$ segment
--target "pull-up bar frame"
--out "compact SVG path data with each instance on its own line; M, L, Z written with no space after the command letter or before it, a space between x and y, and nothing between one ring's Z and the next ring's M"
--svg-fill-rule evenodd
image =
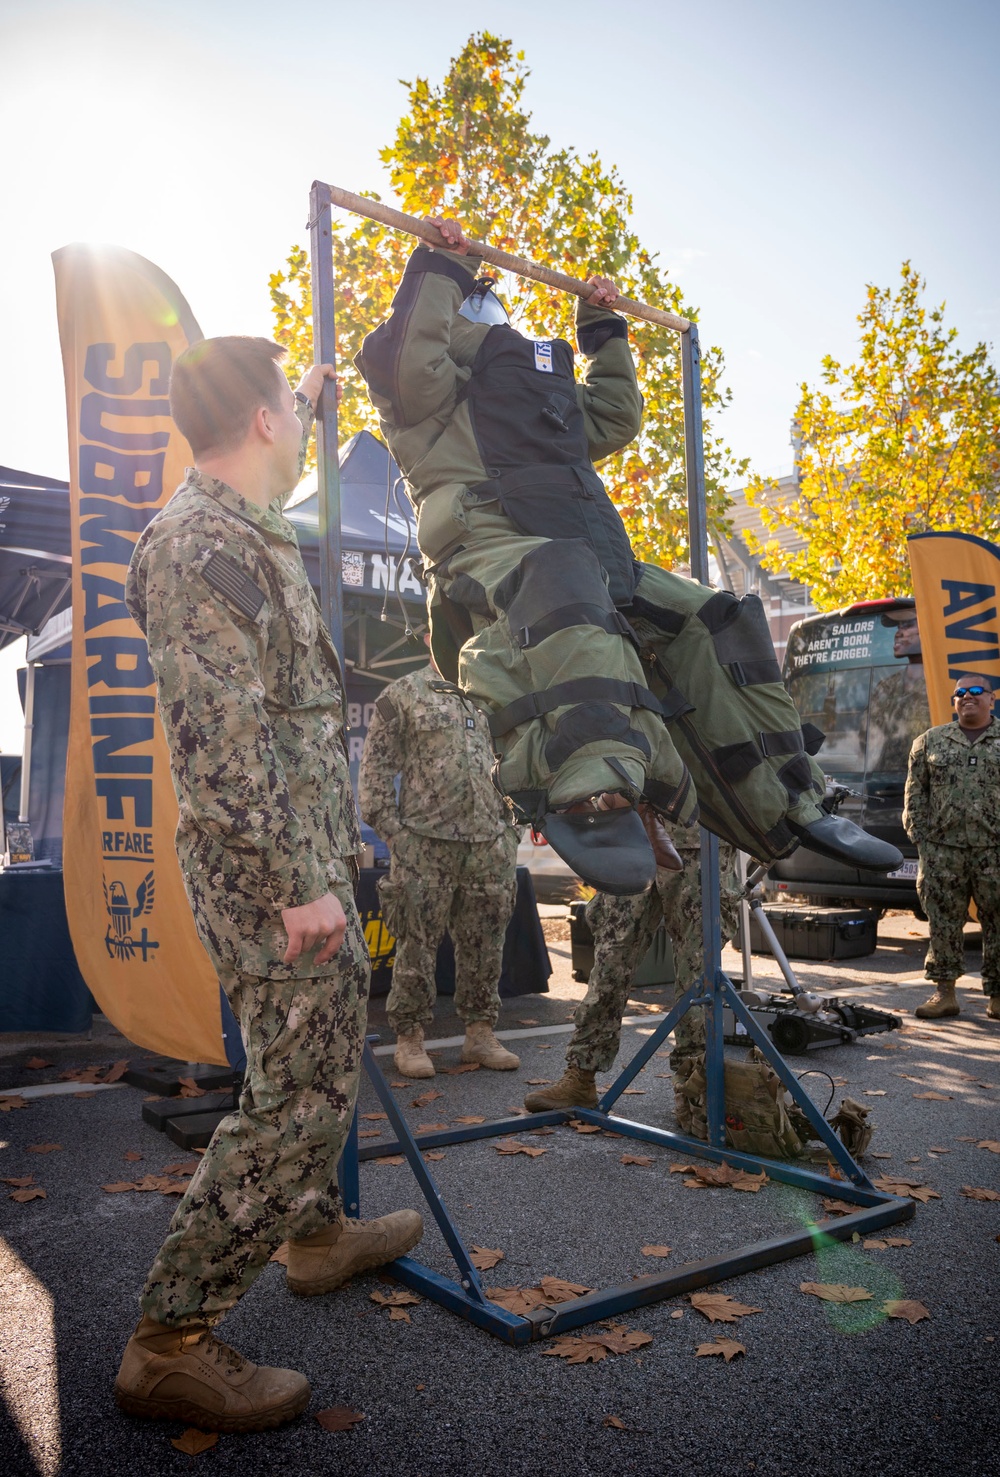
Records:
M355 1121L340 1165L341 1187L348 1215L360 1214L359 1162L403 1151L458 1269L458 1281L444 1277L412 1257L401 1257L390 1270L403 1283L511 1343L519 1345L812 1251L821 1237L842 1240L911 1218L915 1204L875 1189L747 1008L721 967L720 888L717 838L703 830L701 843L703 976L681 997L603 1095L597 1109L557 1110L415 1136L405 1121L367 1041L364 1066L396 1135L395 1142L359 1148ZM488 1301L477 1272L422 1153L429 1148L500 1136L566 1122L572 1117L677 1152L768 1174L771 1179L819 1194L830 1194L860 1209L818 1229L815 1225L717 1258L646 1277L520 1317ZM843 1178L826 1175L795 1161L775 1161L725 1148L724 1012L728 1006L811 1124ZM690 1008L702 1007L705 1013L707 1142L612 1115L612 1106ZM335 205L440 246L447 245L433 226L378 202L317 181L309 197L314 333L317 362L336 364L332 209ZM709 536L704 475L700 347L697 324L654 307L619 297L615 310L675 329L680 339L691 572L695 580L708 585ZM343 652L339 478L336 395L324 390L318 409L318 433L321 593L324 616L339 651ZM492 264L585 298L591 293L588 283L473 241L473 252Z

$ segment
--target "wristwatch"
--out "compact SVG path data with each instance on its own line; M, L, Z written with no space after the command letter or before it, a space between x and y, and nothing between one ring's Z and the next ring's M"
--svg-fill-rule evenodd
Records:
M307 395L300 390L294 391L294 399L298 402L312 411L314 410L313 404Z

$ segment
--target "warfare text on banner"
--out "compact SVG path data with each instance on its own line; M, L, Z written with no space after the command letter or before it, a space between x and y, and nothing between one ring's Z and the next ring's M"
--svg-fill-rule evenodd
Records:
M956 680L968 674L984 674L994 689L1000 688L1000 634L997 593L1000 582L1000 547L974 535L957 532L929 532L909 537L907 546L920 625L926 682L932 723L938 725L949 722L952 714L951 695Z
M179 1059L225 1064L217 980L196 933L174 848L177 808L165 740L156 712L156 687L144 639L123 604L124 581L136 538L180 482L191 452L169 416L168 385L173 359L202 334L177 286L151 263L124 249L73 245L54 253L58 317L66 385L71 472L73 579L72 693L64 829L64 874L68 920L79 967L102 1010L132 1042Z

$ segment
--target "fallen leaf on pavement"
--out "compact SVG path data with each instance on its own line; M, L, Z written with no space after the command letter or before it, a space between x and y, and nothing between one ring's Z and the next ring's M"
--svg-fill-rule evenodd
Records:
M885 1237L886 1246L891 1248L906 1247L912 1246L912 1239L904 1237L890 1237Z
M404 1322L411 1325L411 1319L409 1314L404 1308L396 1307L389 1308L389 1321Z
M624 1165L634 1165L642 1167L649 1167L655 1163L653 1156L630 1154L625 1154L621 1156L620 1162Z
M454 1119L455 1123L463 1125L477 1125L485 1122L485 1117L478 1115L463 1115Z
M985 1139L977 1142L976 1147L987 1150L995 1154L1000 1154L1000 1141Z
M376 1138L381 1137L381 1130L377 1129L367 1129L358 1131L358 1138Z
M670 1318L676 1320L683 1319L684 1315L684 1310L680 1309L676 1309L670 1312Z
M22 1203L30 1201L37 1198L47 1198L47 1192L40 1187L36 1187L15 1189L9 1196L10 1199Z
M929 1153L942 1154L946 1154L951 1152L951 1150L945 1147L939 1146L929 1146L928 1151Z
M737 1318L761 1312L761 1308L741 1303L727 1294L708 1292L697 1292L690 1295L689 1301L695 1309L713 1323L717 1321L735 1322Z
M608 1357L610 1352L601 1341L570 1335L560 1337L549 1347L541 1351L543 1356L551 1356L565 1359L567 1363L572 1365L598 1362Z
M551 1079L526 1079L527 1085L551 1085Z
M862 1245L862 1249L887 1249L887 1241L873 1238L863 1240Z
M6 1094L0 1096L0 1111L6 1112L22 1108L27 1108L28 1103L20 1094Z
M499 1249L493 1249L472 1245L470 1249L470 1259L477 1270L490 1270L504 1259L504 1252Z
M886 1090L878 1089L870 1089L864 1091L864 1095L873 1096L882 1096L887 1095Z
M438 1089L427 1089L411 1102L414 1107L421 1108L442 1097L443 1095Z
M888 1193L904 1198L909 1197L921 1203L926 1203L932 1198L941 1198L939 1193L920 1183L897 1176L876 1177L872 1183L878 1188Z
M962 1186L960 1193L965 1197L979 1201L1000 1201L1000 1193L991 1189L987 1189L970 1186Z
M545 1299L539 1288L501 1287L488 1287L484 1290L490 1300L510 1312L523 1315L545 1305Z
M689 1163L685 1164L671 1164L669 1167L669 1173L673 1173L696 1174L696 1165Z
M396 1155L380 1156L373 1161L376 1163L384 1165L397 1166L405 1163L405 1155L401 1154Z
M727 1365L736 1355L746 1355L746 1347L737 1341L721 1336L716 1336L714 1343L702 1343L696 1348L695 1357L718 1355L723 1356Z
M38 1057L32 1057L25 1063L26 1069L39 1070L53 1066L54 1062Z
M388 1121L388 1114L383 1112L370 1112L361 1114L360 1117L366 1121Z
M349 1431L366 1418L364 1414L341 1406L335 1406L316 1413L315 1418L324 1430L334 1432Z
M118 1081L128 1069L129 1065L128 1059L123 1059L116 1062L110 1067L101 1080L106 1084L112 1083ZM183 1082L186 1079L179 1079Z
M929 1311L921 1302L914 1300L888 1300L882 1304L882 1311L886 1313L889 1318L897 1318L904 1319L912 1325L924 1319L929 1319L930 1315Z
M179 1437L171 1439L171 1445L181 1453L193 1456L204 1452L214 1447L219 1439L219 1432L207 1432L193 1427L186 1429Z
M424 1154L425 1161L438 1162L442 1160L446 1157L444 1152L440 1151L426 1151Z
M645 1256L660 1258L668 1256L672 1250L669 1246L661 1245L648 1245L641 1248L641 1254Z
M889 1160L893 1158L892 1154L886 1153L873 1152L870 1157L881 1160Z
M412 1085L411 1081L391 1081L389 1084L390 1088L398 1089L403 1088L407 1088Z
M590 1293L593 1289L583 1285L575 1284L565 1279L551 1276L544 1276L539 1279L539 1288L546 1303L557 1303L569 1301Z
M952 1100L952 1096L948 1094L944 1094L933 1091L913 1094L914 1099L941 1101Z
M137 1186L132 1182L114 1182L100 1186L106 1193L121 1193L134 1190Z
M514 1155L523 1153L531 1157L537 1157L547 1152L547 1148L540 1146L529 1146L512 1139L505 1139L494 1145L495 1150L502 1155Z
M19 1177L0 1177L0 1182L11 1186L15 1188L23 1188L34 1183L34 1175L30 1175Z
M755 1175L745 1170L739 1170L732 1182L733 1191L745 1191L755 1193L768 1183L768 1177L764 1169Z
M602 1131L600 1125L589 1124L580 1120L572 1119L568 1121L568 1125L578 1133L585 1134L598 1133Z
M373 1291L369 1295L370 1300L381 1306L392 1308L404 1307L419 1304L422 1300L419 1296L405 1289L398 1289L388 1293L384 1293L378 1290Z
M639 1330L629 1330L623 1325L613 1325L608 1327L599 1335L588 1336L599 1340L613 1354L624 1354L653 1343L653 1335Z
M864 1288L847 1286L843 1284L830 1284L811 1282L803 1282L798 1289L803 1293L812 1295L822 1300L840 1304L848 1304L872 1299L873 1295Z
M627 1430L628 1428L620 1418L614 1415L607 1415L604 1419L602 1423L604 1427L622 1430Z
M193 1174L198 1167L199 1163L199 1159L190 1159L192 1160L181 1161L164 1166L160 1172L162 1176L185 1175Z
M821 1202L824 1209L835 1215L847 1215L855 1213L858 1209L857 1205L853 1205L836 1198L824 1198Z
M63 1145L56 1143L40 1143L42 1144L31 1145L27 1146L27 1151L41 1154L45 1154L56 1151L60 1151Z
M647 1090L633 1087L628 1087L623 1090L622 1095L644 1095Z
M902 1079L922 1085L925 1085L924 1080L922 1078L901 1072L894 1073Z
M131 1150L125 1152L123 1156L126 1161L131 1162L137 1162L141 1161L143 1157L141 1153Z

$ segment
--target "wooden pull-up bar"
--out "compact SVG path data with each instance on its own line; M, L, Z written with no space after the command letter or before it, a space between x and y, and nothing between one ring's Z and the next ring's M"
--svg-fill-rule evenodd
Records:
M426 222L378 202L331 185L324 185L317 182L313 190L327 190L331 204L380 223L415 236L435 247L448 249L448 244L437 229ZM488 264L586 299L591 295L592 290L587 282L503 251L482 242L469 240L470 251ZM689 320L657 308L619 296L613 306L614 311L670 328L680 333L686 333L692 326Z

